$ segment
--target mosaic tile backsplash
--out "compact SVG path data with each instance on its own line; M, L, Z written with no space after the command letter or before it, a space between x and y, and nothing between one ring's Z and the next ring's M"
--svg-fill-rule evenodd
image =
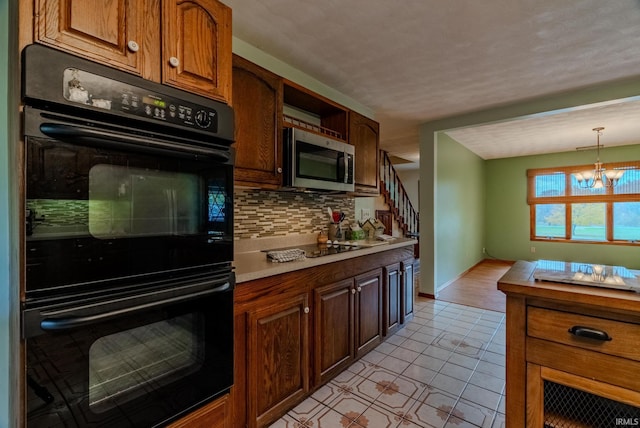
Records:
M355 198L341 195L300 193L294 192L281 192L247 189L236 189L234 195L234 217L235 229L234 236L235 240L314 233L321 231L327 232L329 220L326 207L345 213L345 220L355 221Z

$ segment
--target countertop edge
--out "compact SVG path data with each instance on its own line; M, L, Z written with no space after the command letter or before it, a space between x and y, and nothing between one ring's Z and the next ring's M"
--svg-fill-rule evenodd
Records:
M359 249L358 251L335 254L327 256L314 258L308 258L304 260L282 263L275 263L267 261L265 253L261 251L254 251L243 253L239 253L235 255L233 264L236 272L236 283L238 284L290 272L350 259L413 245L418 243L416 239L402 238L398 238L388 244Z

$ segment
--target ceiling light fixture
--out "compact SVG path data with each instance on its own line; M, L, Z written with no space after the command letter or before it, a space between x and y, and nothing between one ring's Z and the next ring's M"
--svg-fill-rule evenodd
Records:
M612 187L616 185L624 173L624 170L613 170L606 172L599 158L600 144L600 137L605 127L597 127L592 130L596 132L597 138L597 159L595 163L594 171L588 170L572 174L578 180L578 187L583 188L590 188L597 189L605 187Z

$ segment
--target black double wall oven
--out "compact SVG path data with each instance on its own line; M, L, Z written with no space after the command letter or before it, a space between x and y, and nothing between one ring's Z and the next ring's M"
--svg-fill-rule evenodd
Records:
M229 106L158 84L41 46L31 45L23 53L23 81L25 158L26 280L22 312L22 332L26 347L26 427L152 427L165 425L228 391L233 381L233 197L233 112Z

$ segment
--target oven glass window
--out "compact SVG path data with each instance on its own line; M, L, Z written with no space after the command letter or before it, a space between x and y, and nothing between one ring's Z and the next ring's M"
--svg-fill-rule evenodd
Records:
M101 413L152 391L157 390L199 370L203 364L204 354L203 321L200 313L191 313L101 337L92 344L89 351L89 406L94 413Z
M343 153L303 142L297 141L296 147L297 163L297 176L305 178L317 179L334 182L337 181L340 173L339 168L340 163L343 159Z
M97 164L89 170L89 230L92 236L99 238L106 238L175 235L188 235L197 234L199 230L201 199L203 195L200 177L192 174L164 171L154 171L115 165Z

